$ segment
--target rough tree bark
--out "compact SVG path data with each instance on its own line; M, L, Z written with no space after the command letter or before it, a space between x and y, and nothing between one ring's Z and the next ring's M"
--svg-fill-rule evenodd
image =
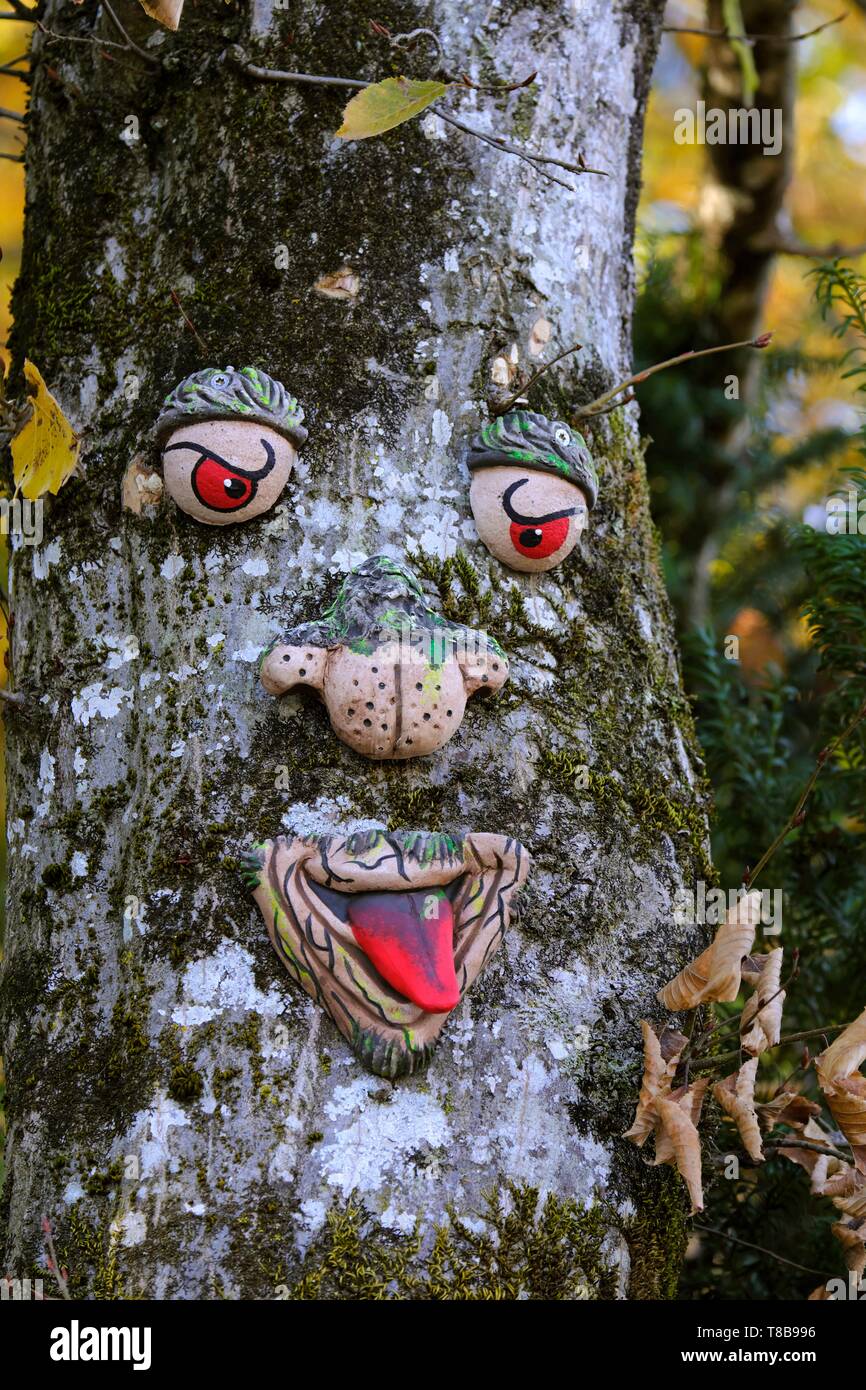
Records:
M15 302L15 351L37 362L86 441L85 470L52 505L41 550L14 555L14 665L29 710L8 716L10 886L3 997L9 1126L3 1267L19 1275L45 1272L40 1218L47 1214L74 1292L97 1297L473 1296L479 1293L655 1297L674 1289L686 1212L677 1178L622 1144L638 1077L639 1017L658 1013L653 994L694 945L669 915L675 888L709 873L703 784L649 520L636 407L604 417L590 437L602 471L601 502L578 552L548 577L512 576L488 557L470 527L464 441L482 417L492 360L515 343L528 366L578 339L585 350L537 385L531 404L560 417L630 368L631 258L644 106L663 8L660 0L505 0L497 7L352 0L338 12L310 4L188 4L177 37L156 30L131 0L114 0L120 21L160 64L37 36L30 125L26 246ZM504 949L451 1019L429 1071L391 1085L364 1072L329 1021L284 975L236 870L243 845L267 835L373 825L510 832L525 842L536 862ZM375 552L408 555L448 613L493 632L512 657L512 679L495 705L474 701L455 740L429 760L375 766L339 743L315 703L288 695L280 707L257 687L254 656L274 635L323 607L349 565ZM121 480L134 455L157 464L150 431L163 394L191 369L226 363L266 366L304 403L311 437L278 514L217 533L164 504L153 519L121 508ZM396 33L428 25L440 36L450 67L490 83L540 73L533 87L506 96L467 94L462 107L480 125L607 170L567 190L431 119L355 146L334 141L343 94L253 82L222 56L239 41L259 64L360 77L432 70L436 58L390 51L372 18ZM113 32L99 5L48 2L47 27L85 37ZM311 287L347 263L361 281L356 298L325 299ZM180 318L174 288L199 337Z

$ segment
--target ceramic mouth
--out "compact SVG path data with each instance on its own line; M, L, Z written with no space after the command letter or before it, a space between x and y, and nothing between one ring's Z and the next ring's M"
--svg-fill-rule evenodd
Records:
M397 994L429 1013L448 1013L459 1003L461 995L454 958L454 900L462 882L462 876L445 887L432 887L415 891L362 892L350 894L327 888L310 880L310 885L317 896L335 917L348 925L357 944L382 978Z
M244 857L244 877L258 904L277 954L296 982L327 1011L365 1066L376 1074L391 1077L410 1074L427 1065L446 1020L500 944L507 928L512 895L525 883L530 857L519 841L497 834L473 833L464 838L431 832L386 831L377 829L344 835L334 834L308 838L282 836L257 844Z

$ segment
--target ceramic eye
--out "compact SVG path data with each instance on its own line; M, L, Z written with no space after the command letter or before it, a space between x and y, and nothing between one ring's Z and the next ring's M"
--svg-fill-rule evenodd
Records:
M166 490L180 508L206 524L220 526L249 519L269 509L281 494L290 475L297 454L287 439L264 426L244 422L215 420L180 427L170 435L163 448L163 471Z
M166 399L157 424L157 436L162 448L165 489L178 507L205 524L221 526L253 518L268 510L278 499L289 479L299 448L307 437L302 410L281 384L256 367L229 367L223 370L206 369L183 380Z
M583 491L566 479L516 466L500 466L478 469L473 476L470 494L471 507L480 539L494 556L512 569L528 572L549 570L562 562L576 545L587 519L587 509Z

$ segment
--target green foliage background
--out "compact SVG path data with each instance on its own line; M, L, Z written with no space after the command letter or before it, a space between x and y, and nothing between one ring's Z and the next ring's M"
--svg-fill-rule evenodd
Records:
M678 614L687 688L693 700L714 798L713 857L723 888L736 888L789 817L820 753L866 700L866 534L832 534L793 520L783 501L802 471L821 460L827 493L851 493L862 506L866 532L866 471L850 464L851 434L830 428L787 444L767 426L789 372L836 372L866 392L866 278L834 262L813 271L814 311L832 326L839 352L816 361L790 350L766 357L753 408L725 398L718 372L701 377L686 370L652 378L641 391L642 422L653 440L648 457L656 521L662 534L665 573ZM862 724L822 772L805 818L771 862L757 886L784 889L783 933L755 947L801 952L801 974L785 1003L785 1033L849 1022L866 1006L866 734ZM711 1157L739 1147L726 1122L709 1146L707 1212L695 1223L729 1235L702 1234L695 1240L681 1280L681 1299L788 1299L805 1297L825 1277L843 1272L840 1251L829 1229L837 1215L830 1202L810 1195L807 1174L787 1160L772 1157L760 1172L748 1167L737 1182L724 1179ZM721 283L698 240L687 236L672 255L651 254L635 321L637 367L703 344L701 335ZM759 669L726 658L725 639L745 605L764 614L762 636L773 659ZM776 1051L759 1068L759 1094L767 1100L786 1077L814 1097L814 1073L801 1068L803 1044ZM693 622L697 569L708 542L720 562L711 569L707 613L700 627ZM866 423L857 442L866 458Z

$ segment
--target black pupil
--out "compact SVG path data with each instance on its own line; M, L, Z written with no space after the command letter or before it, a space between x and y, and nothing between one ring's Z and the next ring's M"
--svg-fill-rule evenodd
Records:
M246 485L243 480L230 478L224 480L223 485L226 493L230 498L235 499L240 498L244 493L246 489Z
M542 531L538 528L531 528L521 532L519 538L520 542L524 547L531 548L539 545L542 540Z

